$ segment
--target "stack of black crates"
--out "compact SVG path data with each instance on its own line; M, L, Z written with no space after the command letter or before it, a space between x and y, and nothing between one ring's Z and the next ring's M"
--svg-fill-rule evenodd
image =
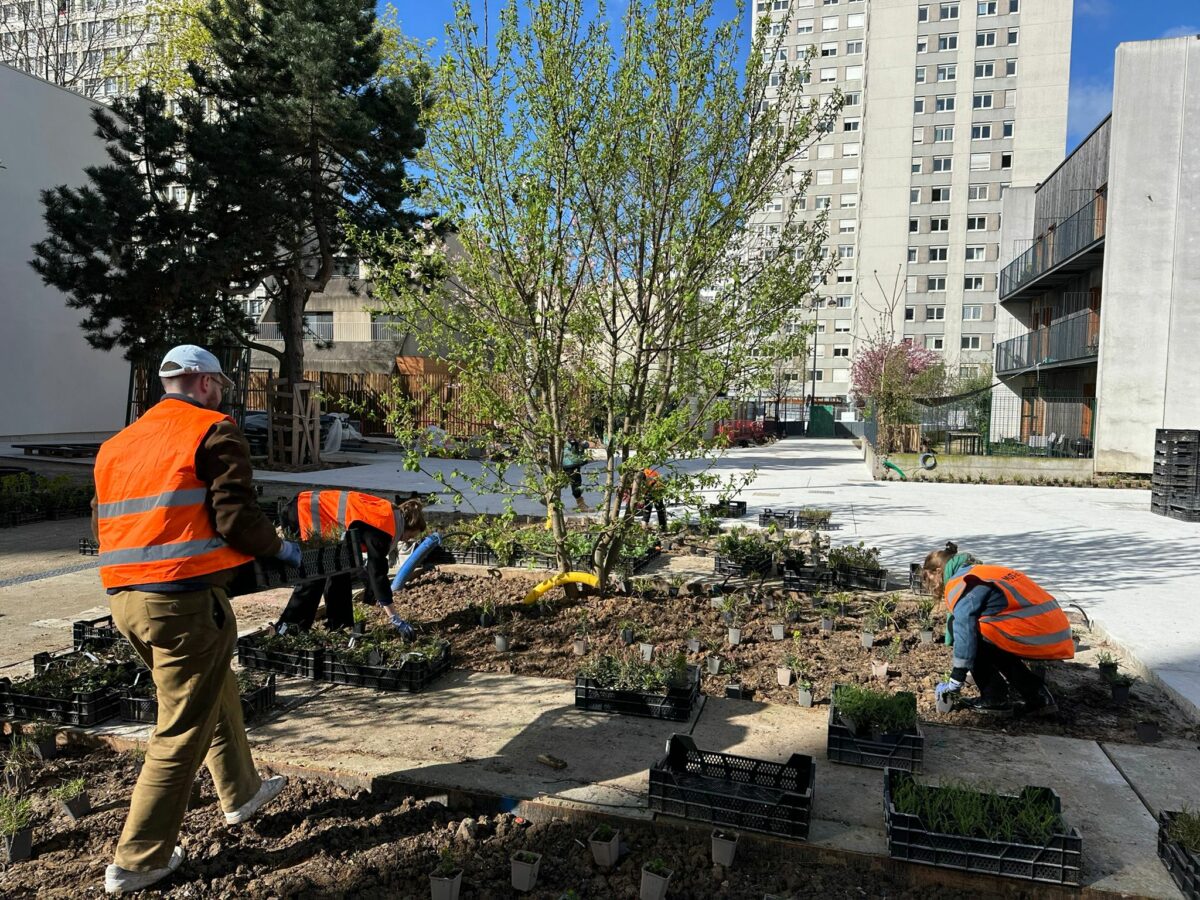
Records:
M1200 430L1157 429L1156 436L1151 505L1152 511L1160 515L1191 522L1200 522Z

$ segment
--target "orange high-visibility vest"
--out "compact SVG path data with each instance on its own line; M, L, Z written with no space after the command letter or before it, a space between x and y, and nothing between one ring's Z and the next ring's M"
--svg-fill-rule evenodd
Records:
M384 532L394 539L396 530L393 505L389 501L357 491L322 490L301 492L297 498L297 514L302 539L316 533L325 534L335 528L347 530L354 522L360 522Z
M209 486L196 476L195 455L213 425L230 418L220 412L204 409L182 400L168 398L155 405L137 421L103 443L97 455L94 473L98 508L100 580L106 589L189 580L242 565L254 558L230 547L217 532L206 502Z
M1054 597L1023 573L1003 566L973 565L959 572L946 585L945 596L947 605L952 613L955 605L969 590L982 583L992 585L1005 596L1007 602L1005 610L993 615L980 615L979 625L982 636L996 646L1023 658L1042 659L1072 659L1075 653L1070 624Z

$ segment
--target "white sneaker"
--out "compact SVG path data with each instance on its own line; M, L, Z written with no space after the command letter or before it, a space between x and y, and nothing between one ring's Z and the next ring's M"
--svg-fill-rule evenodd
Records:
M262 781L260 788L253 798L235 811L225 813L226 824L234 825L243 823L251 818L265 805L279 794L288 782L285 775L275 775Z
M114 864L107 866L105 874L105 890L107 894L120 894L140 891L168 877L180 867L186 858L185 850L180 846L176 846L166 867L141 872L128 870Z

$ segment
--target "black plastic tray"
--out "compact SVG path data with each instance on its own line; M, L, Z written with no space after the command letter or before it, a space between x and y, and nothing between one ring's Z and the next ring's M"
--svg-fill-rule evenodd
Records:
M288 651L277 649L268 649L259 645L257 640L270 632L266 630L237 639L237 662L243 667L318 680L322 677L325 655L324 648Z
M851 568L847 569L833 569L833 582L835 586L861 590L884 591L888 589L888 574L886 570L878 571Z
M116 628L111 615L107 615L96 619L75 621L72 626L74 650L105 648L110 647L125 639Z
M290 586L310 581L327 578L334 575L352 573L362 567L361 541L355 530L350 530L338 544L302 550L300 567L294 567L272 559L257 559L252 563L256 587L261 590Z
M575 707L582 710L620 714L679 721L688 721L700 692L700 666L688 666L688 681L686 686L669 688L665 693L651 693L613 689L601 685L593 679L577 676L575 682Z
M901 734L897 740L873 740L853 734L840 720L833 698L840 685L834 685L829 710L827 736L827 758L832 762L869 768L883 769L887 768L916 773L921 771L923 763L924 735L918 722L912 731Z
M708 511L711 515L724 518L740 518L745 516L747 512L747 501L730 500L720 503L709 505Z
M53 722L84 727L96 725L114 717L120 712L121 690L114 688L103 688L87 692L77 692L69 699L48 698L19 692L6 680L0 681L0 709L6 717L25 719L47 719Z
M244 719L249 721L267 712L274 707L277 695L276 688L276 674L270 673L265 684L240 696ZM134 697L127 691L122 694L120 704L120 717L130 721L151 724L157 723L158 704L156 696Z
M465 548L447 548L447 552L453 557L455 563L494 567L499 566L499 560L488 547L467 547Z
M1169 838L1168 831L1173 820L1179 812L1163 810L1159 814L1159 823L1157 845L1158 855L1168 870L1179 889L1188 900L1200 900L1200 858L1194 853Z
M99 547L97 542L89 538L80 538L78 546L80 555L85 556L98 556L99 552Z
M801 840L807 839L815 785L815 764L811 757L794 753L785 764L698 749L690 736L676 734L670 738L666 756L649 770L649 807L660 813L694 821L700 821L740 831L753 831Z
M773 524L782 525L786 528L790 529L795 527L796 523L796 510L783 510L777 511L770 508L766 508L758 515L758 522L760 526L765 528Z
M888 769L885 774L885 818L891 858L946 868L1031 881L1062 885L1079 885L1082 859L1082 838L1073 827L1066 833L1053 835L1047 843L1040 846L935 832L926 828L917 816L897 812L892 799L896 779L911 777L906 773ZM1046 788L1026 788L1026 790L1045 791L1053 797L1055 809L1062 810L1058 795Z
M323 675L320 680L330 683L370 688L381 691L404 692L419 692L423 690L450 667L451 657L450 645L446 642L439 657L432 660L421 657L408 660L397 667L351 663L342 661L332 649L325 652Z

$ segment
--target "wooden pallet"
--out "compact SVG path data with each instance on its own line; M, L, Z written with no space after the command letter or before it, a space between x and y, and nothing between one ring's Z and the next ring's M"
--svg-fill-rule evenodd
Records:
M90 457L96 455L100 447L100 443L82 444L70 443L72 444L12 444L14 448L22 449L25 455L37 455L76 458Z

